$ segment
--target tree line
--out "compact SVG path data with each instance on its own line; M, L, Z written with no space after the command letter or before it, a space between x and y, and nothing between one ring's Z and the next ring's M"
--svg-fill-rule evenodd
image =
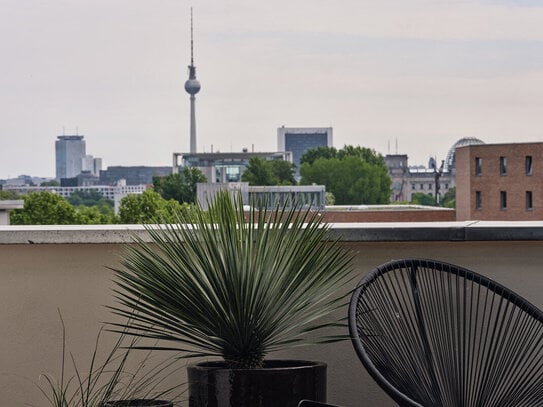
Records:
M141 194L129 194L120 201L118 214L114 214L114 202L104 198L98 191L75 191L69 198L64 198L56 193L45 191L31 193L20 197L12 191L0 191L0 200L13 199L24 199L24 208L10 211L10 221L11 225L80 224L139 224L159 221L164 222L175 222L177 211L190 211L196 200L196 183L201 182L208 182L202 172L195 168L186 168L180 173L167 176L153 178L153 188L145 191Z
M198 168L185 168L179 173L166 176L153 178L153 187L142 194L128 195L121 200L118 214L114 214L113 202L105 199L97 192L76 191L67 200L50 192L33 193L23 197L25 203L23 209L11 211L11 224L136 224L153 222L159 220L175 222L175 214L177 210L190 211L196 200L196 184L208 180ZM299 171L300 177L298 182L295 176L296 168L292 163L282 160L268 160L258 157L251 158L247 167L241 177L241 181L257 186L292 185L326 185L327 204L346 205L373 204L388 204L390 199L391 182L383 156L372 149L348 145L340 149L332 147L321 147L309 150L301 157ZM434 205L434 198L424 194L413 194L412 204ZM455 191L452 189L443 196L442 206L455 207ZM0 191L0 199L15 199L11 191Z
M327 193L331 193L331 199L337 205L368 204L384 204L389 203L391 182L383 156L374 150L362 147L346 146L339 150L333 147L321 147L307 151L300 159L300 185L310 185L314 184L325 185ZM242 176L242 181L247 182L251 185L296 185L295 172L295 165L282 160L267 160L254 156Z

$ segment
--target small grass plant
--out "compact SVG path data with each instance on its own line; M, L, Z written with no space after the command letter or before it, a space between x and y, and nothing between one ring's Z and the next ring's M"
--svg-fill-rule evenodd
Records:
M81 369L72 353L68 353L66 342L66 327L60 314L60 319L62 327L62 354L59 378L47 373L40 375L38 386L50 407L102 407L106 401L116 400L151 399L165 399L175 401L179 401L186 390L184 385L178 385L164 389L163 381L168 374L175 374L186 366L179 366L179 360L174 358L157 362L151 351L141 352L133 351L138 341L137 337L128 338L121 332L111 349L105 352L105 357L100 355L103 350L101 345L104 328L100 329L96 339L90 362L87 369ZM74 374L68 375L67 370L73 370Z

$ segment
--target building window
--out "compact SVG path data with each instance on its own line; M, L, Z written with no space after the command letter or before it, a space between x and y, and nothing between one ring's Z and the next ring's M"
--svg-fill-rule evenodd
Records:
M414 183L412 183L412 190L416 190L416 184Z
M502 175L502 176L507 174L507 166L506 157L502 156L500 158L500 175Z
M428 184L428 189L431 190L432 190L432 184Z
M476 157L475 160L475 175L480 176L482 173L482 158L478 157Z
M532 192L533 191L526 191L526 210L528 211L532 211L533 209Z
M420 184L420 190L424 190L424 184Z
M445 183L444 187L447 191L449 188L449 187L448 183Z
M475 194L475 209L479 210L482 209L482 195L481 191L476 191Z
M525 159L525 165L526 175L532 175L532 156L526 156Z
M507 208L507 195L506 191L500 191L500 209L502 210L506 210Z

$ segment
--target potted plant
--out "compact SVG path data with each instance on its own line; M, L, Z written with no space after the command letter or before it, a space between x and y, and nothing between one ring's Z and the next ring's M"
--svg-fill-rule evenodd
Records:
M161 385L162 380L169 374L176 374L180 368L175 360L154 361L150 350L136 358L132 350L139 339L133 337L129 342L123 333L117 338L112 348L104 353L101 345L103 329L99 330L88 368L82 371L73 354L69 354L70 363L67 367L66 330L62 316L60 316L62 328L62 347L60 376L56 378L50 374L41 374L38 386L48 404L52 407L173 407L174 403L169 400L177 400L184 392L183 385L178 385L164 389ZM70 367L74 371L73 375L66 374Z
M113 313L132 319L130 326L117 325L132 335L163 340L167 342L160 348L180 351L182 356L219 359L189 366L189 406L296 406L301 399L326 400L325 364L312 362L267 360L269 353L289 347L339 339L329 333L315 335L315 331L335 326L339 322L331 317L332 312L345 303L345 296L338 294L350 278L352 255L337 242L329 239L329 227L322 222L321 214L294 202L268 209L266 205L252 207L246 213L240 193L233 197L227 192L220 192L207 212L198 206L194 211L176 213L177 224L146 225L151 242L136 237L121 259L122 267L114 268L117 287L114 293L120 305L113 307Z

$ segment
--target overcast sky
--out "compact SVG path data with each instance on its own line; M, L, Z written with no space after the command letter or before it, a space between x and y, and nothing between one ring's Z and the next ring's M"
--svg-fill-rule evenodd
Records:
M202 89L197 96L197 138L199 151L239 151L244 147L261 151L277 150L276 130L278 126L304 127L333 126L335 147L351 144L373 148L381 153L408 153L411 164L424 164L431 155L443 160L450 146L461 137L476 137L488 142L543 141L543 1L502 0L454 1L426 0L280 0L269 1L221 0L0 0L0 179L25 174L53 177L55 173L54 144L57 135L77 133L85 136L88 154L103 158L104 165L170 165L172 152L189 151L189 95L183 90L190 58L190 6L194 8L195 36L195 64Z

